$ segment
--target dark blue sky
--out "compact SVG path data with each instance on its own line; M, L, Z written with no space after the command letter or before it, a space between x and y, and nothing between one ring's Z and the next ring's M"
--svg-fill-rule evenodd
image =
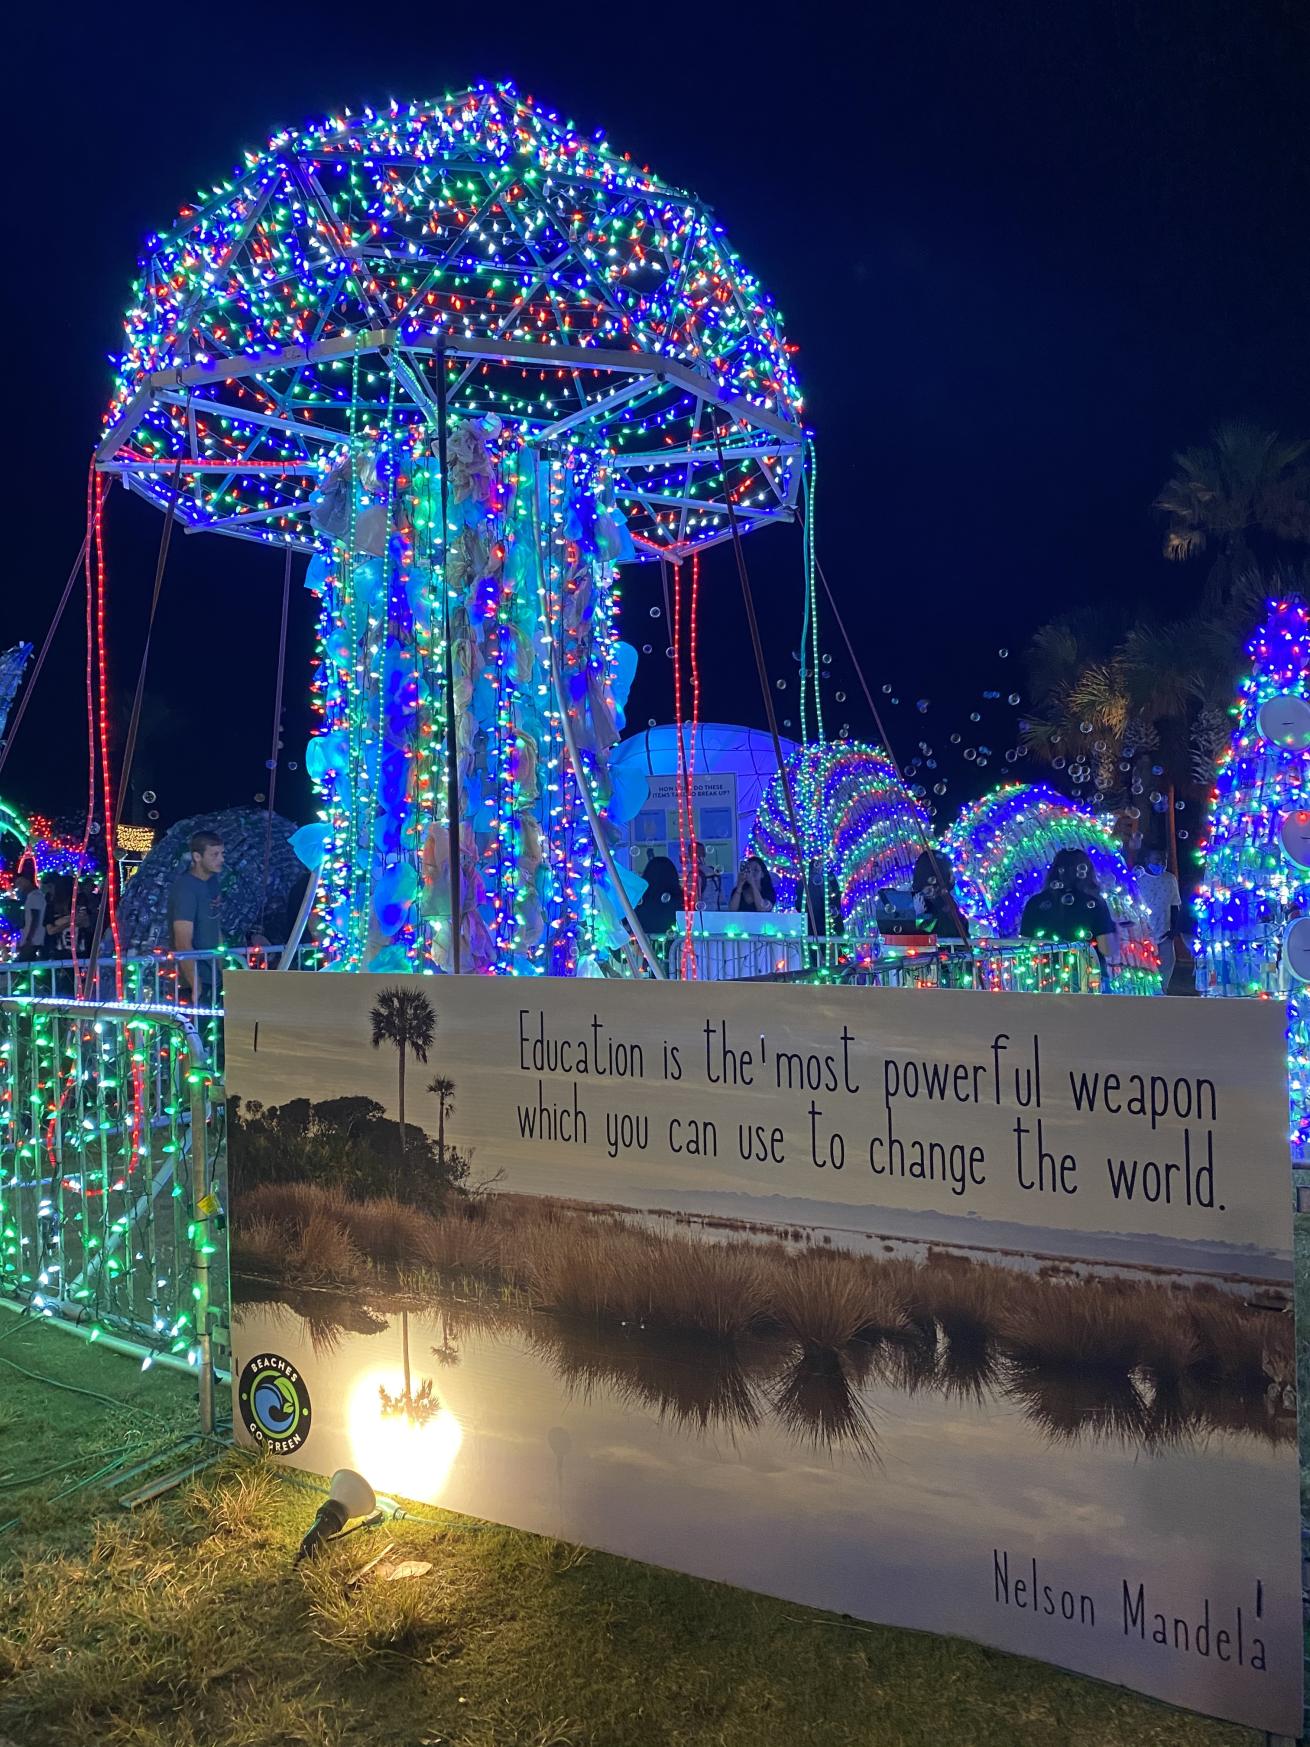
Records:
M423 96L502 76L709 200L785 314L819 447L818 549L875 685L896 688L887 723L900 754L962 732L982 688L1021 689L1020 649L1043 618L1102 597L1170 612L1200 587L1201 571L1166 566L1150 505L1177 449L1232 415L1310 434L1310 165L1305 120L1310 74L1310 11L1298 0L939 0L860 6L817 0L806 6L410 8L308 8L128 8L76 16L29 8L14 46L9 230L19 249L8 283L12 407L24 424L7 496L13 539L0 643L41 638L81 536L85 475L141 236L278 126L367 101ZM264 788L281 578L279 557L233 541L177 537L169 563L149 685L159 704L142 758L165 820L211 805L247 803ZM57 644L4 777L6 793L51 811L74 808L85 785L78 626L73 614ZM763 724L730 550L706 557L706 715ZM146 506L115 493L110 528L114 675L128 693L135 679L160 523ZM801 574L799 535L776 527L745 543L784 717L793 717ZM669 713L665 636L647 618L658 575L628 571L631 640L653 643L629 711L634 726ZM287 759L300 758L312 632L309 598L296 583L288 682ZM834 631L829 728L872 729ZM982 725L999 752L1013 726L994 717ZM281 794L303 814L309 795L288 776Z

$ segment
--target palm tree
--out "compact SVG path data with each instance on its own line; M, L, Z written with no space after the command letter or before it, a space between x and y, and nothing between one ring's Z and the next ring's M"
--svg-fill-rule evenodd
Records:
M438 1128L438 1152L440 1169L444 1177L446 1159L445 1146L445 1126L447 1117L452 1113L454 1105L455 1082L447 1076L437 1075L428 1084L428 1091L437 1097L439 1105Z
M1153 745L1150 726L1137 718L1121 656L1126 627L1122 616L1088 608L1041 628L1034 636L1026 658L1034 710L1022 726L1022 742L1035 759L1077 772L1087 768L1101 794L1131 785L1121 781L1121 765L1134 754Z
M1036 711L1023 723L1022 742L1035 759L1067 770L1077 787L1091 780L1096 797L1115 807L1135 836L1132 820L1145 810L1135 800L1159 784L1159 809L1171 805L1174 789L1187 785L1191 774L1188 737L1211 652L1199 621L1160 628L1141 621L1128 627L1101 614L1083 613L1041 628L1030 647L1028 664Z
M1091 610L1042 627L1029 647L1028 664L1035 713L1023 724L1022 739L1029 753L1041 762L1068 766L1078 782L1091 778L1097 790L1121 808L1126 821L1140 811L1132 799L1156 787L1162 794L1157 806L1169 811L1166 837L1175 857L1172 806L1178 792L1196 797L1208 791L1218 755L1227 746L1230 730L1228 710L1243 645L1271 584L1258 571L1244 570L1234 577L1226 601L1167 624L1142 618L1128 625ZM1291 592L1303 584L1296 571L1277 569L1277 592Z
M1163 549L1167 558L1182 562L1212 547L1216 554L1207 585L1207 605L1227 602L1240 575L1260 557L1273 557L1281 547L1310 543L1310 442L1285 439L1245 421L1231 421L1214 429L1209 444L1180 452L1174 458L1176 472L1164 485L1154 505L1168 518Z
M419 1063L426 1064L435 1033L437 1016L427 997L418 990L401 986L382 989L370 1013L372 1028L372 1045L376 1050L385 1041L394 1045L398 1053L398 1096L401 1151L405 1150L405 1082L407 1055L411 1052Z

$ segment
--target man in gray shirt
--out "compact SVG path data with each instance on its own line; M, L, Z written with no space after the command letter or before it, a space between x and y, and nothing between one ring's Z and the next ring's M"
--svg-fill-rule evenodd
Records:
M200 831L190 839L190 867L176 878L170 890L168 908L169 942L174 953L185 954L217 951L222 946L221 875L224 864L224 846L221 838L213 832ZM212 989L214 985L212 978L197 979L197 960L184 956L179 960L180 992L186 991L194 1003L202 982Z
M16 957L19 962L30 962L40 957L45 938L44 927L46 902L44 893L38 884L30 864L25 864L16 876L14 884L15 891L23 906L23 931Z

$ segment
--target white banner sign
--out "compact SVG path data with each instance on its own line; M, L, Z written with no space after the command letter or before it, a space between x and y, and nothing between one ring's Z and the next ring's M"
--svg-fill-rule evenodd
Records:
M800 987L251 974L231 978L226 1031L233 1128L238 1416L248 1432L317 1471L356 1465L384 1488L870 1619L964 1634L1258 1726L1294 1734L1300 1726L1300 1592L1284 1044L1274 1004ZM300 1244L320 1194L319 1216L341 1230L344 1332L328 1363L288 1307L306 1275ZM421 1303L388 1299L386 1267L409 1243L431 1282ZM410 1205L406 1231L379 1237L383 1192Z

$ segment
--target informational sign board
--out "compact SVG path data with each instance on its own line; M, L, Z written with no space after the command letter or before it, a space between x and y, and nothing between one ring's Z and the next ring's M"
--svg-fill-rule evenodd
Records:
M226 1037L232 1164L234 1392L240 1433L310 1471L357 1467L380 1489L874 1621L966 1636L1261 1728L1296 1735L1301 1723L1301 1604L1283 1015L1273 1003L841 988L235 973L229 980Z
M742 846L739 842L737 779L736 774L695 773L691 777L692 817L696 841L705 847L705 864L708 876L705 905L712 909L725 908L734 884ZM630 843L633 870L639 874L649 855L668 856L681 871L682 853L679 832L678 779L672 775L651 775L646 803L632 821Z

